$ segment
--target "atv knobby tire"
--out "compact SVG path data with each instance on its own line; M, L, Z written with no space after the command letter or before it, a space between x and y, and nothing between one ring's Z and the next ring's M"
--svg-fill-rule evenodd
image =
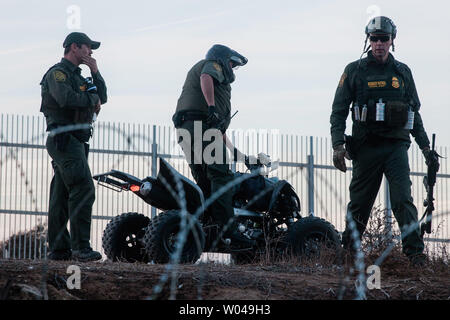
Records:
M289 251L296 256L300 256L308 258L317 257L321 254L320 250L324 248L338 252L341 242L339 234L331 223L321 218L310 216L308 217L302 218L295 222L289 229L285 239L288 251Z
M149 260L155 263L168 263L176 249L176 242L180 228L181 217L178 210L169 210L158 215L151 220L146 230L144 241ZM179 261L181 263L193 263L199 259L205 245L205 235L200 224L197 221L189 232L181 253Z
M140 262L146 262L148 261L143 242L143 238L145 233L145 229L149 223L150 219L142 214L134 212L128 212L115 217L108 223L104 231L102 239L102 245L105 253L110 260L115 261Z

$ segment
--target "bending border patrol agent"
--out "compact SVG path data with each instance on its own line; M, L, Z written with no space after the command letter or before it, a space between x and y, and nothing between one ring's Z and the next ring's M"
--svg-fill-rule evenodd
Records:
M91 124L94 118L100 111L100 105L107 102L106 86L97 66L95 59L91 57L92 51L100 46L100 42L92 41L85 33L73 32L68 35L63 44L65 57L46 72L41 82L41 88L42 102L40 111L45 114L48 132L69 125L82 125L83 129L68 131L48 136L46 143L46 148L52 160L54 174L50 187L49 211L48 216L48 237L50 253L47 258L54 260L68 260L72 258L81 261L92 261L101 259L101 254L90 247L90 235L92 206L95 199L95 190L87 160L89 148L88 142L91 136ZM79 64L86 64L90 69L93 78L82 78ZM67 229L67 223L70 218L70 237Z
M231 102L231 84L235 79L233 69L246 64L248 60L237 52L223 45L216 44L206 53L206 58L196 63L188 73L173 118L174 124L177 129L178 141L187 159L194 178L206 197L208 197L233 179L233 175L226 160L226 145L232 150L235 158L244 158L242 153L234 147L225 132L230 124ZM245 248L252 247L255 243L237 230L237 226L233 222L229 228L234 216L234 210L232 204L232 189L224 193L206 211L224 233L224 237L231 239L231 247ZM208 145L203 140L204 132L209 129L219 129L223 136L223 141L215 141L222 150L223 159L218 163L207 164L203 156L203 152ZM181 130L187 131L191 141L184 141ZM194 133L196 125L201 129L201 135L197 137ZM201 150L195 150L196 145L201 146ZM203 141L194 143L199 138ZM220 131L217 136L221 136Z
M409 137L411 133L422 150L428 164L430 156L429 140L425 131L419 111L420 104L412 74L408 66L396 60L388 51L391 46L395 50L393 42L396 36L397 30L392 20L383 16L372 19L365 28L366 38L363 55L368 51L366 58L360 59L347 65L341 77L335 95L330 118L334 166L345 173L346 169L344 157L353 160L353 172L350 188L350 200L347 209L355 221L360 235L364 232L384 173L389 183L393 212L403 233L411 223L416 223L418 213L411 196L411 182L409 176L410 172L407 152L411 142ZM408 256L413 264L422 264L426 262L426 257L423 253L424 243L418 227L403 237L402 244L403 252ZM351 102L351 110L353 123L352 136L344 136L345 124ZM350 231L347 224L343 237L343 247L350 247ZM367 39L370 39L370 46L366 49Z

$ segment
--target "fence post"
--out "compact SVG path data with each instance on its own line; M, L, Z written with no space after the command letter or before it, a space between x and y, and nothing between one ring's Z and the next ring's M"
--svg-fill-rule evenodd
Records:
M389 239L391 238L392 228L392 211L390 198L390 194L389 185L388 181L386 177L384 177L385 181L385 193L384 197L386 209L386 227L388 234Z
M231 152L231 170L234 174L236 171L236 162L234 158L234 152ZM235 148L236 148L235 145L235 132L233 129L232 134L232 143Z
M313 144L313 138L314 137L310 136L310 153L307 158L308 164L308 211L310 215L314 215L314 165Z
M153 133L152 152L152 170L151 168L153 178L156 178L157 174L157 152L156 133L156 125L153 125ZM152 206L151 209L151 218L154 218L156 215L156 208Z

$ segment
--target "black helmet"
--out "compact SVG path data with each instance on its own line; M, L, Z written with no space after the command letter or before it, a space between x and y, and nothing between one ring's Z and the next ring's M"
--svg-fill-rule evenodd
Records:
M390 18L383 16L379 16L371 19L367 25L365 29L366 39L365 39L363 52L361 56L371 48L370 44L366 49L368 39L370 34L375 34L379 33L384 34L390 34L392 37L392 50L395 51L394 40L396 36L397 30L396 26ZM361 57L360 60L361 62Z
M219 63L222 67L224 71L224 75L226 83L231 83L235 80L235 76L232 69L237 66L241 66L245 65L249 60L242 55L226 46L218 44L214 44L209 50L206 55L206 59L215 61ZM229 66L231 61L232 66L233 67Z
M397 29L395 25L391 19L387 17L383 16L379 16L370 20L365 29L366 36L372 33L381 33L390 34L392 35L392 39L395 39L397 31Z

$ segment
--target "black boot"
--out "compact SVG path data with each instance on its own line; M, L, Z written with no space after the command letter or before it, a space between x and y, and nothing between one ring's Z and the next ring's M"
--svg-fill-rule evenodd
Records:
M82 262L96 261L102 259L102 255L98 252L97 251L93 251L92 248L84 248L82 249L73 251L73 259Z
M55 250L48 254L47 258L50 260L59 261L66 261L71 259L72 255L72 251L69 249L63 249L61 250Z

